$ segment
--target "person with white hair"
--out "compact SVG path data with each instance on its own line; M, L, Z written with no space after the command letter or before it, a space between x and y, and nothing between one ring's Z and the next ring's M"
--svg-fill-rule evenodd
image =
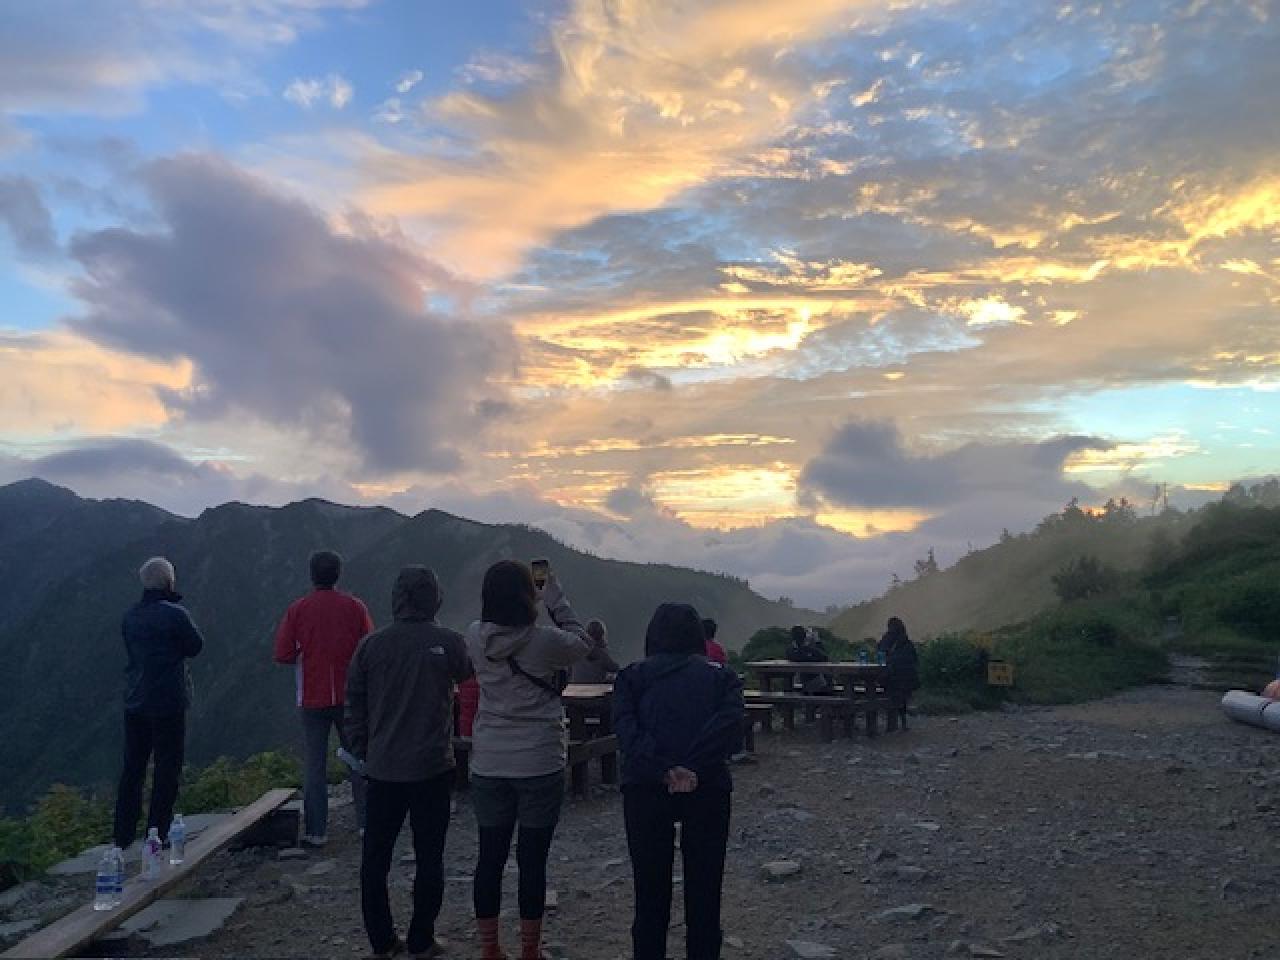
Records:
M176 581L173 565L164 557L152 557L138 570L143 589L142 599L124 614L122 634L128 657L124 701L125 751L114 816L114 841L123 849L135 840L147 767L154 756L153 782L147 820L148 827L156 827L162 840L166 843L184 758L186 712L190 705L190 681L186 661L200 653L204 640L175 591Z

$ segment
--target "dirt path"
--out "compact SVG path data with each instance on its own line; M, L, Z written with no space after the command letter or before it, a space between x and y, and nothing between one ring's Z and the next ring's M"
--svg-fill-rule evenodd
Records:
M827 945L840 958L979 956L1030 958L1215 958L1280 957L1275 838L1280 830L1280 736L1225 721L1213 693L1152 687L1089 705L917 721L908 734L820 745L811 731L762 737L758 764L737 769L738 787L725 899L726 959L771 960L796 955L788 939ZM207 956L351 957L368 953L359 918L356 844L347 809L339 813L341 841L304 862L281 862L268 852L225 854L190 894L247 897L249 902L221 932L189 952ZM568 808L553 852L552 881L559 903L549 919L550 938L560 956L593 960L629 956L630 883L618 797L604 793ZM475 829L465 798L450 830L447 867L449 880L441 932L458 958L474 956L469 900ZM781 882L765 882L760 865L781 858L800 862L801 873ZM411 866L393 872L397 917L406 921ZM672 935L672 957L684 957L680 926Z

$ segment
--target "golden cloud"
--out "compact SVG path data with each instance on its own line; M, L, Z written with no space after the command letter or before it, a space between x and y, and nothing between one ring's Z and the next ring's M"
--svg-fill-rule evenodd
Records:
M577 1L551 30L552 65L514 91L493 98L470 92L452 93L430 107L469 139L470 156L370 154L365 163L374 183L363 192L362 204L374 213L424 221L447 261L474 275L492 277L510 271L530 245L609 212L653 209L779 135L797 109L816 96L807 81L779 67L777 55L789 44L824 33L838 20L875 6L862 0L716 0L698 4Z
M169 419L165 407L157 395L159 389L181 390L191 386L192 368L187 360L170 363L144 360L101 347L65 331L48 333L0 336L0 427L12 437L58 433L91 434L123 432L162 425Z

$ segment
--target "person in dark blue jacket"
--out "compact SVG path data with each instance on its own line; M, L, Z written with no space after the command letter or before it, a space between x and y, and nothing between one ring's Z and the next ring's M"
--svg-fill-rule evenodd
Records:
M635 885L635 911L632 933L635 960L665 959L671 908L675 823L681 823L686 929L687 960L717 960L722 948L721 905L724 866L729 831L732 783L727 760L740 749L744 712L741 681L735 673L706 659L704 630L698 612L690 605L666 603L657 608L646 631L646 659L623 670L615 680L614 725L623 759L622 784L625 823Z
M147 766L154 754L154 770L147 824L156 828L166 842L183 762L185 739L185 714L191 702L186 660L200 653L204 641L176 592L174 567L162 556L148 560L139 571L144 590L141 600L123 615L122 634L128 657L124 703L125 748L123 770L119 784L114 821L114 841L124 849L135 839Z

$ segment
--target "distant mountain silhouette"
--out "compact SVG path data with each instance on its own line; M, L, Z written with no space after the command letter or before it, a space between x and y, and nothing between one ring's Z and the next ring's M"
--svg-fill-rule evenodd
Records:
M736 648L759 627L818 620L818 614L767 601L740 579L665 565L629 563L599 558L568 548L541 531L518 525L487 525L431 509L412 518L384 508L354 508L312 499L276 509L233 503L211 508L192 521L137 501L91 501L37 479L0 487L0 657L9 666L8 695L0 703L1 805L14 812L51 783L108 784L118 772L124 654L119 632L120 615L140 594L135 570L148 556L166 555L178 569L178 588L206 638L206 652L192 663L196 694L189 725L189 761L199 765L221 755L241 757L266 749L292 747L299 739L291 671L271 664L271 636L286 605L308 588L307 558L314 549L334 547L347 559L342 586L365 599L378 626L390 621L390 587L401 565L422 562L436 569L445 592L441 621L460 629L479 614L481 578L488 565L501 558L549 557L579 615L606 620L616 656L624 662L641 655L644 627L655 606L666 599L689 602L721 623L720 638Z

